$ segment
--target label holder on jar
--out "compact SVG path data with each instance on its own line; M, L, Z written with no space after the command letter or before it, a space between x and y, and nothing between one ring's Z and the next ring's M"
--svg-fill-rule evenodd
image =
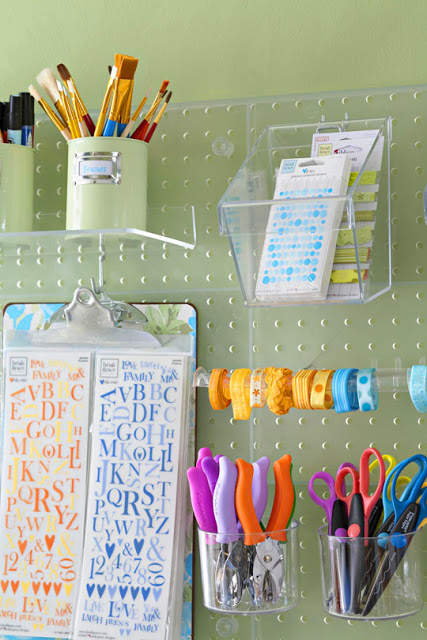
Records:
M121 152L83 152L74 154L73 169L73 181L74 185L93 184L121 184Z

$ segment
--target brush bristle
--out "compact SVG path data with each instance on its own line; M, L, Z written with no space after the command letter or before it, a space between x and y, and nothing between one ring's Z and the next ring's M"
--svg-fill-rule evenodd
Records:
M169 91L165 99L165 102L168 103L169 103L170 100L172 95L172 91Z
M41 98L41 96L33 85L29 85L28 89L29 91L29 92L37 102L40 102Z
M46 92L55 104L59 100L60 96L57 87L57 81L55 76L53 72L49 68L45 68L38 74L36 78L38 83Z
M168 80L164 80L162 83L162 84L159 91L160 93L164 93L166 90L169 84L169 82Z
M120 66L124 56L121 54L115 54L114 59L114 64L118 69Z
M65 65L61 63L57 65L58 74L59 73L62 79L65 83L70 79L71 79L71 75L69 71Z
M121 66L118 70L117 77L123 79L133 79L138 64L138 60L139 59L124 55Z

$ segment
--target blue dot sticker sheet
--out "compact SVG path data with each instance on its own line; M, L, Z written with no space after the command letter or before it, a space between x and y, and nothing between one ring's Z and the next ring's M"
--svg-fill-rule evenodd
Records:
M345 196L347 192L351 166L350 158L346 155L318 158L288 159L282 160L276 180L274 199L284 201L271 207L257 279L256 292L258 300L267 302L282 301L297 302L326 299L332 268L337 237L344 206L344 200L332 200L331 196Z

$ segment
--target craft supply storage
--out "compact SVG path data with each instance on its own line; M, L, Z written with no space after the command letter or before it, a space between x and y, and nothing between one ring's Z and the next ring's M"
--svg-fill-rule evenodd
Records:
M265 366L266 361L278 366L283 362L296 369L306 366L376 366L380 368L404 367L423 362L426 355L425 326L426 231L421 197L426 181L425 106L427 101L426 86L363 91L326 93L171 106L164 120L162 134L152 144L148 200L167 221L158 228L171 238L189 237L173 207L196 208L197 242L195 249L159 243L141 248L146 239L116 233L106 240L104 256L99 247L99 234L85 234L90 240L69 243L65 236L66 146L43 118L37 126L35 236L1 237L0 292L3 301L68 300L77 283L88 284L90 276L97 276L99 257L104 257L104 276L110 293L126 300L189 300L199 309L199 364L209 370L215 366ZM393 137L390 150L391 245L392 289L367 305L329 305L280 309L245 308L227 238L218 236L216 205L266 126L341 120L392 117ZM318 639L320 628L331 637L364 632L368 637L399 636L405 633L420 638L427 628L425 612L396 624L377 622L363 625L334 620L322 611L321 581L316 533L319 516L307 495L307 481L315 470L352 452L356 458L366 442L375 442L404 456L415 449L426 450L425 418L412 407L408 394L391 393L389 402L374 415L343 416L298 412L282 418L255 411L251 423L235 423L227 412L219 414L211 410L205 389L198 392L198 446L207 445L251 460L265 453L291 451L295 459L295 481L299 496L296 517L300 519L300 587L302 598L298 607L284 614L237 619L203 609L198 563L195 568L194 637L287 637L292 633ZM57 233L47 237L40 232L56 229Z
M249 305L275 306L288 304L329 302L342 303L369 301L388 290L391 282L390 233L389 146L391 142L391 119L373 119L266 127L218 204L219 230L228 237L245 301ZM278 171L288 173L293 170L298 159L312 156L312 139L317 133L338 130L344 139L353 131L373 130L378 132L372 140L368 155L357 173L350 173L350 186L347 196L334 194L329 181L320 186L319 178L314 189L277 190L272 200ZM329 262L330 282L324 282L325 293L321 294L320 275L325 262ZM356 149L357 139L349 140L341 155ZM313 170L314 162L301 161L302 173ZM350 247L346 263L340 255L341 247Z

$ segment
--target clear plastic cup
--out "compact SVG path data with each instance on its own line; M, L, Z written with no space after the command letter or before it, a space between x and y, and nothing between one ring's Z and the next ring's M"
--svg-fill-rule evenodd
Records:
M323 608L328 614L348 619L364 619L371 620L394 619L419 613L423 606L422 538L424 534L421 530L412 533L370 538L343 538L328 535L328 524L318 530L320 548L323 594Z
M282 612L297 606L299 600L298 577L299 572L298 557L298 535L299 523L293 520L288 528L281 532L265 532L266 544L246 545L244 533L236 537L229 536L230 542L217 543L217 534L198 531L204 606L214 611L245 615ZM264 572L263 559L265 559L269 569ZM286 538L286 542L280 542L275 538ZM227 540L227 534L221 536L221 540Z

